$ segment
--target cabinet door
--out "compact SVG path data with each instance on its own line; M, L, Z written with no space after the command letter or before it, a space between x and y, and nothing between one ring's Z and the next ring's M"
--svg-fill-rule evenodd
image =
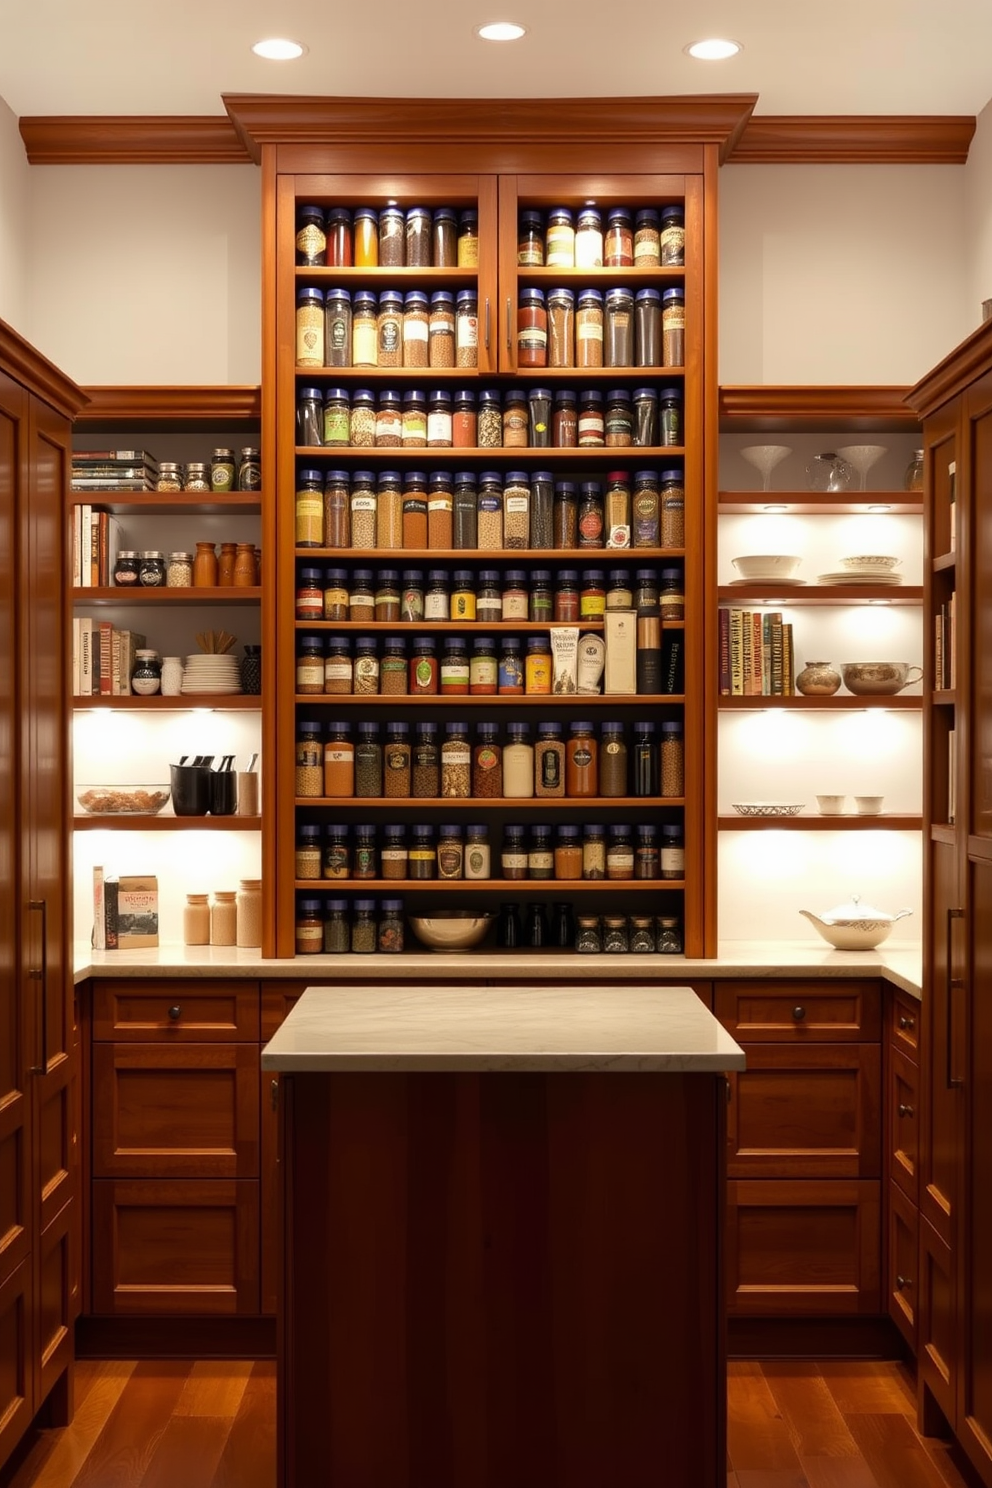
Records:
M260 1075L259 1114L260 1118L261 1270L261 1312L266 1315L274 1315L277 1308L281 1189L279 1163L280 1076L276 1071L261 1070ZM305 983L276 982L263 985L261 1003L262 1042L270 1040L304 991Z
M918 1204L919 1180L919 1068L898 1049L889 1049L887 1089L887 1126L890 1175L914 1206Z
M37 1339L35 1363L37 1374L37 1401L45 1399L58 1378L73 1361L73 1327L75 1312L74 1280L78 1269L78 1218L74 1204L68 1202L42 1233L36 1244L37 1258Z
M31 1126L29 1114L28 1068L34 1061L24 995L37 996L34 986L23 987L19 961L24 917L16 868L18 863L17 806L19 797L16 671L19 585L16 560L14 492L18 483L27 401L25 391L0 372L0 741L0 921L0 1286L17 1271L29 1253L31 1241ZM9 1401L0 1398L0 1420L5 1422ZM7 1311L4 1325L12 1325L13 1314ZM8 1388L16 1390L16 1379L12 1377ZM6 1340L0 1358L7 1359Z
M29 1256L0 1283L0 1463L4 1463L23 1434L34 1414L35 1386L32 1367L33 1344L31 1259Z
M890 1182L888 1186L887 1229L887 1268L888 1312L915 1355L917 1345L917 1318L919 1223L917 1210L897 1185Z
M97 1044L93 1046L93 1172L95 1177L258 1177L258 1048L247 1045L187 1045Z
M880 1051L877 1045L813 1045L803 1048L748 1045L746 1071L727 1075L731 1088L728 1116L728 1174L732 1177L805 1178L878 1177L880 1162Z
M170 1180L160 1181L97 1180L93 1185L94 1233L101 1238L93 1253L93 1303L96 1314L220 1316L258 1312L258 1182L251 1180Z
M871 1042L880 1036L880 986L876 980L811 981L807 980L757 980L716 982L715 1013L734 1038L740 1043Z
M954 1424L956 1409L955 1399L957 1374L956 1355L956 1315L951 1250L925 1218L920 1219L917 1368L919 1387L932 1395L949 1423ZM929 1429L924 1395L924 1429Z
M992 509L992 373L978 379L965 398L968 478L960 489L962 538L960 560L966 568L958 583L966 607L961 617L970 616L970 624L959 624L958 689L963 690L971 682L966 717L967 828L971 835L992 841L992 606L987 599L992 590L992 524L988 515Z
M928 928L931 939L933 974L927 985L925 1008L928 1075L925 1083L920 1143L920 1211L947 1245L951 1245L956 1218L963 1137L963 1110L959 1037L963 1008L963 985L955 986L961 968L951 961L952 951L956 959L961 938L951 913L961 905L956 848L949 843L932 841L929 846L931 908Z
M846 1316L877 1313L881 1308L879 1183L870 1180L778 1181L729 1181L725 1245L728 1312L737 1316Z

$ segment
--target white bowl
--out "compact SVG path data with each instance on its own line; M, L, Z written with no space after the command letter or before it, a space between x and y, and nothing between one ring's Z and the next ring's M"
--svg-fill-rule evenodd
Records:
M742 578L757 582L764 580L786 579L792 577L801 564L801 557L788 555L750 555L732 558L733 565Z
M897 567L901 560L896 557L884 555L862 555L845 557L839 560L841 567L845 569L856 570L876 569L882 571L889 571Z

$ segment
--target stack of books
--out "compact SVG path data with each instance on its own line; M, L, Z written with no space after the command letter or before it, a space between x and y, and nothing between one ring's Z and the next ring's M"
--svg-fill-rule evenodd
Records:
M934 618L935 631L934 638L934 687L939 690L955 689L956 683L955 657L956 653L955 620L955 597L952 593L948 601L940 604Z
M93 491L138 492L155 490L159 473L158 460L146 450L124 450L77 451L73 453L71 486L74 491Z
M719 612L719 695L724 696L794 696L794 658L792 624L783 622L781 612L721 608Z
M73 622L73 643L72 666L73 695L78 697L97 696L126 696L132 693L130 679L135 666L136 651L146 645L145 636L132 631L118 629L109 621L100 622L88 617L74 617Z
M118 518L104 510L80 502L73 510L72 564L73 568L73 586L79 588L110 586L113 582L113 569L119 542L120 523Z

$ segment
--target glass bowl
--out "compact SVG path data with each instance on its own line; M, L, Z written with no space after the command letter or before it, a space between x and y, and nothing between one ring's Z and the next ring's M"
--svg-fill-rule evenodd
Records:
M416 936L423 944L436 951L456 951L473 948L482 942L494 916L488 913L479 913L467 910L436 911L428 916L409 916L409 922Z
M157 815L170 800L171 790L169 784L134 784L116 786L108 785L81 784L77 787L76 798L78 805L85 814L96 815Z

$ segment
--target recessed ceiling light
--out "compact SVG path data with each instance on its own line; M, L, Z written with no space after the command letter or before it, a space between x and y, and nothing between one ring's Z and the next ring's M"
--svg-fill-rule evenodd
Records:
M268 38L254 44L251 49L257 55L268 60L292 60L300 57L306 50L305 46L289 39L281 38Z
M481 26L475 29L480 38L493 41L511 41L521 38L525 33L525 28L515 23L509 22L493 22Z
M732 40L719 38L711 38L696 42L685 47L684 51L689 55L697 59L706 60L724 60L737 54L742 50L742 46Z

